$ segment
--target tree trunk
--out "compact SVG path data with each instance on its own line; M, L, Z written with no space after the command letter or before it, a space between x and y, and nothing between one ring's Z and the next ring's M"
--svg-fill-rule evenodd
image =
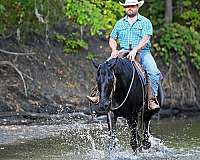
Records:
M172 12L173 7L172 4L172 0L165 0L165 23L171 23L172 22L173 14L173 10Z

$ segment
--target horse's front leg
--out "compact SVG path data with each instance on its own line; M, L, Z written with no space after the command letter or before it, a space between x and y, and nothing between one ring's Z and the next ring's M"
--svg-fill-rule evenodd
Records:
M128 119L127 120L128 124L131 131L131 137L130 144L134 152L135 152L138 147L139 147L140 143L140 139L137 129L137 118L132 118L132 117Z
M151 143L149 139L150 135L150 120L152 115L149 113L145 113L144 116L144 133L143 134L144 138L142 142L144 150L145 149L149 149L151 147Z
M117 118L114 114L113 112L109 111L107 115L107 120L109 131L110 140L109 143L109 147L108 145L109 150L113 150L115 147L117 143L116 132L116 124Z

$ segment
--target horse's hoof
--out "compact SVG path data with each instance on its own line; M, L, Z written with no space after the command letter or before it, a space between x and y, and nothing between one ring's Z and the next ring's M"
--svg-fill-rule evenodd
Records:
M108 150L112 151L113 150L116 148L116 142L111 142L108 146Z
M140 146L138 144L137 141L132 142L131 140L130 144L132 148L133 152L136 152L138 147Z
M131 145L133 152L136 153L137 149L137 145Z
M143 143L143 149L147 150L148 149L151 147L151 142L150 142L147 140L143 140L142 145Z

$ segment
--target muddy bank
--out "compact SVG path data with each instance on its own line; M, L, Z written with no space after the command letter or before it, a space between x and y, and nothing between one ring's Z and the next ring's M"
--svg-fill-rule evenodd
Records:
M18 53L36 53L31 55L27 54L23 55L0 52L0 62L10 62L8 63L0 63L0 106L1 118L3 118L4 113L19 113L56 114L62 114L82 111L81 112L88 114L89 110L87 101L85 97L89 92L91 87L95 85L95 69L90 61L87 57L91 52L98 62L103 62L109 54L110 50L108 47L107 39L94 37L86 39L89 45L88 50L80 50L72 54L65 54L63 51L63 44L55 40L49 40L49 44L46 42L44 37L31 33L30 35L24 43L17 41L16 34L6 38L0 38L0 48L7 51ZM163 83L162 81L165 96L164 105L160 113L166 116L174 116L199 112L200 93L199 88L200 84L198 73L192 67L188 67L188 72L186 76L181 78L176 75L176 68L174 65L170 65L170 67L164 66L158 55L157 58L158 65L162 72L164 77ZM21 72L21 77L17 70Z

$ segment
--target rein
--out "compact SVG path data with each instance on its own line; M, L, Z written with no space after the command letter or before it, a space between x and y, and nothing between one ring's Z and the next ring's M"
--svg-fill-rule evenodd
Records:
M110 94L111 98L111 108L112 112L114 110L116 110L122 107L126 101L128 97L133 84L134 79L135 75L134 65L134 61L132 64L133 68L132 66L133 70L132 75L132 79L128 90L126 96L123 101L120 105L114 108L112 104L113 93L114 93L116 86L116 78L114 74L115 79L113 84L113 88L111 92L111 96Z

